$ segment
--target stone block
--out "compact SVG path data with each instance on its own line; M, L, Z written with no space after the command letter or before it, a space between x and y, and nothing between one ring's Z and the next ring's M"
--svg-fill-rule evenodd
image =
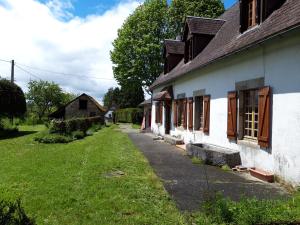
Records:
M187 147L187 154L192 157L196 157L203 160L206 164L217 166L220 166L227 165L231 168L241 164L241 160L239 152L229 149L224 148L217 146L206 144L188 144Z

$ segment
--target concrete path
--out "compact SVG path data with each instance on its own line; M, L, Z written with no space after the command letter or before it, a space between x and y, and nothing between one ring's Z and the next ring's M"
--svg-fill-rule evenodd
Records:
M138 130L129 129L128 125L121 125L120 127L122 131L126 132L137 147L138 147L148 160L157 175L162 179L164 186L175 201L180 210L184 210L191 211L199 209L200 205L210 192L217 191L221 192L226 196L234 200L238 200L243 196L252 197L256 197L260 199L270 199L288 196L286 192L276 184L272 184L266 183L251 177L250 175L242 174L235 172L227 172L216 167L205 165L196 165L192 163L190 158L186 156L184 151L161 141L154 141L152 135L139 133Z

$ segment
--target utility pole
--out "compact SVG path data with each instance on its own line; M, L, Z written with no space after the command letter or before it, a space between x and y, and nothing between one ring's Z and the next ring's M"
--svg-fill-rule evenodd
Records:
M11 83L14 83L14 69L15 63L13 59L11 62Z
M11 82L13 85L14 81L14 69L15 63L13 59L11 62ZM13 124L13 115L10 115L11 124Z

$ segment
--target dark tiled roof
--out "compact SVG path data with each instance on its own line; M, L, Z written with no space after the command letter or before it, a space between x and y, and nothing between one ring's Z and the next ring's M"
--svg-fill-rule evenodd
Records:
M177 40L165 40L164 42L166 50L166 54L179 54L183 55L184 53L184 44L185 46L184 42Z
M190 33L195 34L200 34L215 35L220 29L225 22L224 20L220 19L215 19L199 17L187 17L186 20L186 24L188 25L189 31Z
M218 18L226 21L219 31L207 46L195 59L185 65L183 60L171 71L167 74L159 76L155 82L150 87L151 90L155 87L169 82L190 72L208 65L216 61L240 51L244 50L250 47L258 44L270 38L289 30L300 26L300 0L287 0L281 7L281 8L275 11L260 25L242 34L239 33L240 22L239 24L240 18L239 4L236 4L228 10L221 16Z

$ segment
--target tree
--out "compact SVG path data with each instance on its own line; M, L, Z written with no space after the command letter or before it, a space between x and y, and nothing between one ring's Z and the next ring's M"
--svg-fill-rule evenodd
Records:
M131 86L133 87L128 87L120 89L118 87L116 88L109 88L108 92L104 95L104 100L103 98L104 105L105 107L109 108L114 105L115 105L120 108L133 108L137 107L140 103L144 101L144 93L142 88L141 87Z
M119 88L117 87L115 88L109 88L107 93L104 96L103 103L104 101L104 106L108 108L108 109L112 106L114 105L119 106L121 101L121 93Z
M62 98L61 100L61 104L64 105L68 103L78 97L80 95L76 94L67 92L63 92Z
M25 114L26 110L26 102L24 94L21 88L18 86L5 79L0 79L0 116L6 116L10 117L17 116L22 116Z
M52 82L45 81L39 80L41 81L30 81L28 84L28 92L26 96L27 96L28 102L31 106L33 112L36 113L39 119L40 120L52 111L57 108L63 105L64 103L65 96L62 90L59 86L59 85Z
M222 0L173 0L170 5L169 9L168 18L169 30L169 34L171 37L175 37L175 36L180 34L183 28L184 23L186 16L197 16L202 17L215 18L222 14L224 11L224 4L220 1Z
M126 88L130 88L134 86L137 90L141 87L146 87L150 85L160 73L162 70L162 65L163 61L162 56L162 48L161 43L166 37L166 24L167 26L166 16L168 9L167 0L146 0L143 5L139 6L132 15L128 17L122 27L118 32L118 37L113 43L114 48L111 52L111 59L114 65L113 68L114 76L120 85L122 89Z
M167 0L146 0L143 4L136 9L127 19L119 30L117 39L114 40L113 45L114 48L111 52L111 59L113 63L113 68L114 76L123 90L134 86L137 90L140 86L146 90L160 74L163 70L163 61L162 54L163 48L162 44L164 39L169 38L175 38L182 28L184 18L188 15L211 17L218 17L224 10L224 6L220 0L173 0L168 8Z
M141 86L130 86L132 87L121 88L119 107L122 108L133 108L137 107L140 103L144 101L144 92Z

